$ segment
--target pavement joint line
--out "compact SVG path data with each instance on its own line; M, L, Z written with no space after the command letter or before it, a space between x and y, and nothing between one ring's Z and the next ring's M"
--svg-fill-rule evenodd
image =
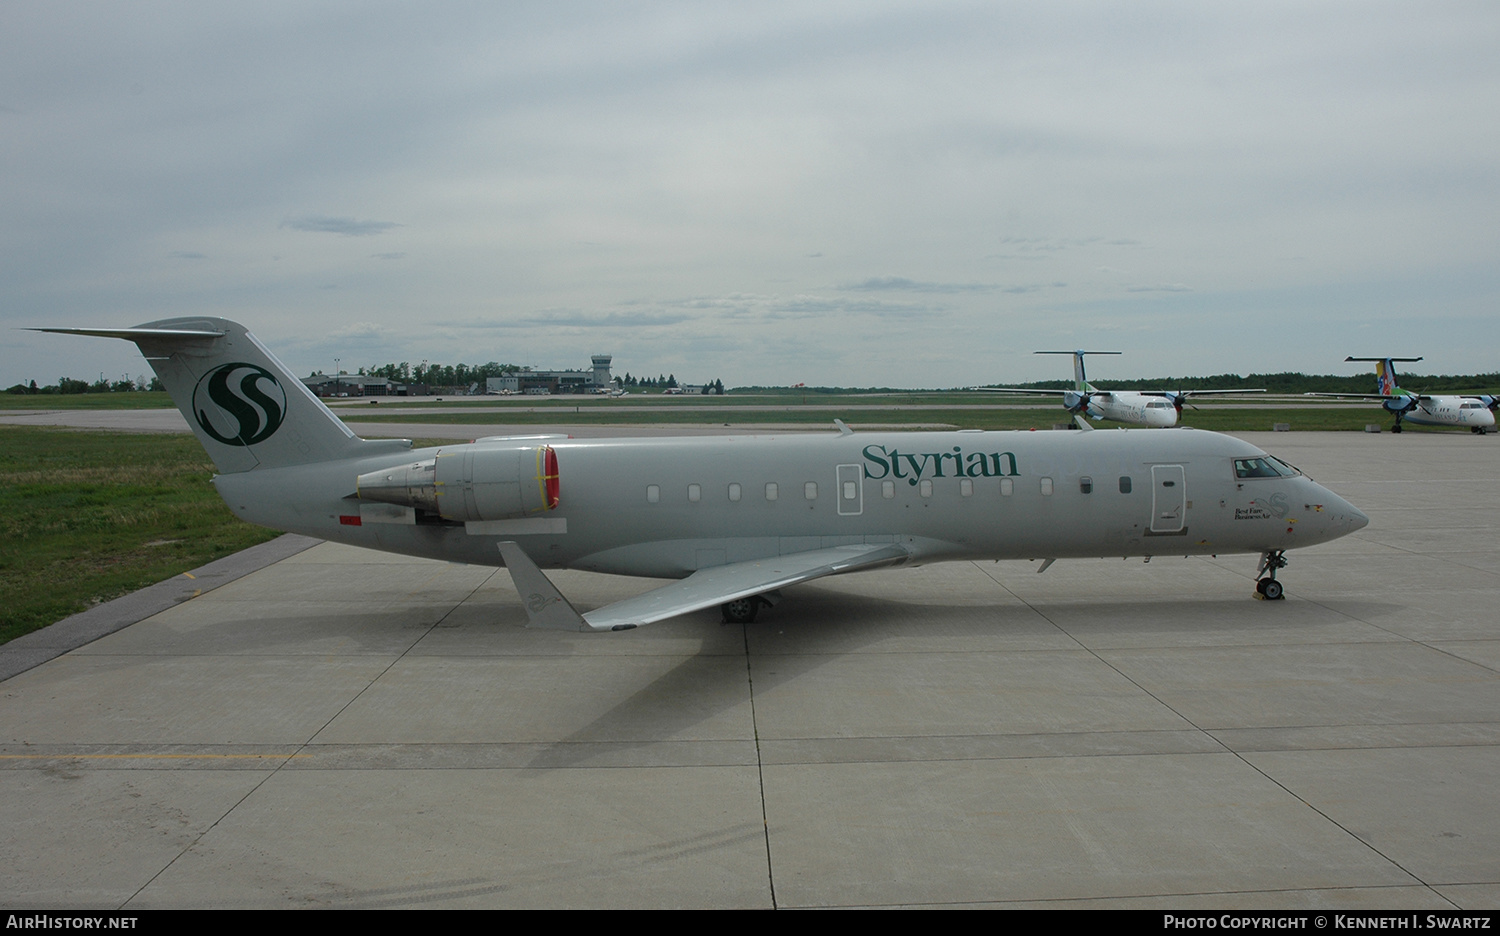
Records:
M84 611L0 645L0 683L17 675L184 602L200 596L322 543L321 539L288 533Z

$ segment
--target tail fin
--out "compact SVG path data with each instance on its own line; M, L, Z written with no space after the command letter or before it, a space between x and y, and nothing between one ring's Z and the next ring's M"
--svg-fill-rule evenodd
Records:
M1356 358L1351 356L1346 358L1346 362L1374 362L1377 385L1377 393L1384 396L1397 396L1406 395L1406 391L1401 390L1397 383L1396 362L1415 362L1423 360L1423 357L1409 358Z
M226 474L354 457L391 444L361 440L322 403L273 354L240 324L217 318L182 318L158 321L127 329L42 328L38 331L120 338L135 341L220 472Z
M1089 392L1093 389L1087 382L1083 357L1087 354L1101 354L1118 355L1123 352L1105 351L1086 351L1081 349L1072 351L1036 351L1035 354L1067 354L1072 356L1074 360L1075 382L1075 389L1080 392Z

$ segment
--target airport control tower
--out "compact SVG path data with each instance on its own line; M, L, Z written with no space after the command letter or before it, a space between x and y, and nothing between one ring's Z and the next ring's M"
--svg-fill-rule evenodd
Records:
M611 385L611 376L610 371L612 356L607 354L596 354L591 357L593 368L593 385L599 388Z

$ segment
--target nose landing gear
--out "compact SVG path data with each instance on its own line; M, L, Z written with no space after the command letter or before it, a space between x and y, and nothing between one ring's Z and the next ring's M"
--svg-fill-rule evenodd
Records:
M1284 590L1282 584L1276 580L1276 571L1288 565L1283 550L1269 550L1262 555L1257 574L1266 573L1264 577L1258 578L1256 585L1257 597L1266 600L1280 600L1284 598Z

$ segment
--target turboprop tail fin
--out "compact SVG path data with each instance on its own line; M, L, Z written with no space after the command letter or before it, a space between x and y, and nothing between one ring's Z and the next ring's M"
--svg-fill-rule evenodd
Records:
M40 328L36 331L118 338L135 341L220 472L225 474L353 457L396 446L409 447L410 442L368 442L357 437L242 325L220 318L178 318L122 329Z
M1404 363L1412 363L1422 361L1423 357L1407 358L1359 358L1348 356L1345 362L1373 362L1375 366L1376 381L1377 385L1376 393L1385 396L1395 396L1410 395L1398 386L1395 364L1399 362Z
M1084 361L1085 355L1092 354L1118 355L1123 352L1111 351L1088 351L1079 349L1071 351L1036 351L1035 354L1050 354L1071 355L1074 363L1075 383L1075 391L1082 393L1092 392L1093 389L1087 380Z

